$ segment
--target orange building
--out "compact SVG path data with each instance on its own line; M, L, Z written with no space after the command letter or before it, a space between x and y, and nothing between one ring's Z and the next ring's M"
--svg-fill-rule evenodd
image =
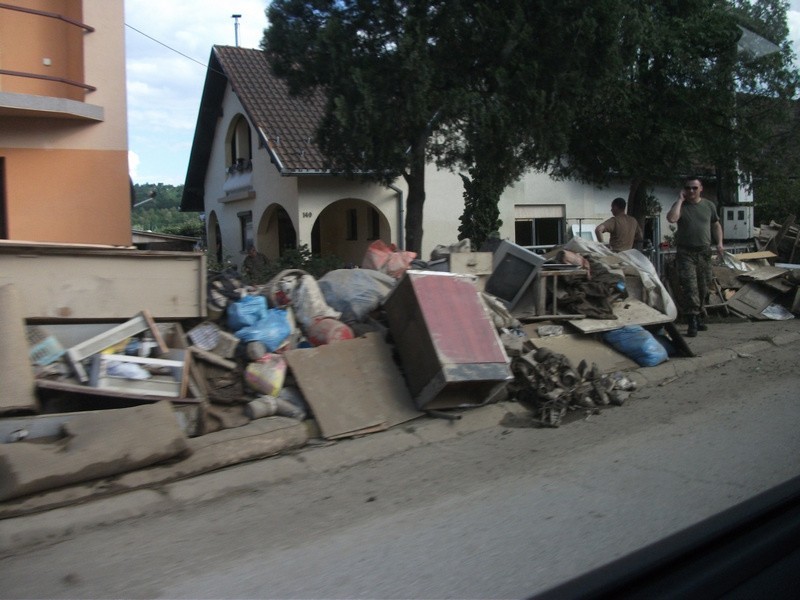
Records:
M125 68L124 11L123 0L13 0L0 2L0 239L24 241L130 246L132 238L130 216L130 183L128 171Z

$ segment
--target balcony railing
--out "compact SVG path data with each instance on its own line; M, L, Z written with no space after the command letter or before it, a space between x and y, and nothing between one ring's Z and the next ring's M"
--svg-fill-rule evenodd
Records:
M60 20L80 28L88 33L95 32L94 28L90 26L65 16L57 13L12 5L4 3L0 3L0 9L12 10Z

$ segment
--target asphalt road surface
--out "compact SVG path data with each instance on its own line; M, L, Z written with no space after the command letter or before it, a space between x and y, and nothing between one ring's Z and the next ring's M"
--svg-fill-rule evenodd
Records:
M522 417L508 418L494 428L337 472L241 493L179 512L117 524L0 561L1 597L250 598L521 598L543 590L697 522L800 473L800 382L796 351L783 346L635 393L627 404L584 419L583 414L558 429L531 429Z

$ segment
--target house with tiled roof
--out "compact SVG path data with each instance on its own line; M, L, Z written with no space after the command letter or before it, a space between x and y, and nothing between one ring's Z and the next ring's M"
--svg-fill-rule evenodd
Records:
M205 212L209 248L217 251L217 258L240 264L249 243L272 259L287 249L306 244L315 254L332 255L359 265L369 244L377 239L403 247L405 182L400 178L390 187L332 173L314 141L317 124L323 116L324 100L320 95L300 97L290 95L286 83L272 74L262 50L215 45L211 51L181 206L182 210ZM504 192L500 201L501 237L525 246L561 244L574 224L588 231L610 216L610 201L617 196L627 197L626 183L602 189L572 181L555 181L545 174L530 172ZM463 183L456 173L438 170L431 164L426 174L426 197L422 259L427 259L435 245L456 243L463 206ZM654 242L660 241L660 231L667 223L653 222L650 227ZM675 190L656 190L668 209Z
M240 262L245 249L250 242L270 258L276 258L286 249L305 244L315 253L338 256L346 261L360 263L368 244L377 239L394 241L401 219L402 191L329 173L314 139L316 126L322 114L323 100L320 96L294 97L289 94L286 84L272 74L261 51L237 47L215 46L211 53L183 195L181 209L205 212L209 248L218 250L218 258Z

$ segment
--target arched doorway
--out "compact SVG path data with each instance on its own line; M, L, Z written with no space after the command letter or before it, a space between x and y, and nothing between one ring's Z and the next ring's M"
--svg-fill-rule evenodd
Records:
M221 231L216 213L213 211L209 214L206 226L206 232L208 247L208 254L209 258L216 261L219 265L223 265L224 255Z
M321 256L335 256L347 263L358 265L362 262L368 246L379 238L388 244L391 240L391 228L385 216L369 202L357 199L344 199L332 203L320 213L312 229L312 253Z
M286 250L297 248L297 234L290 216L284 208L277 204L272 204L263 214L257 227L255 237L257 249L271 259L276 259L283 255Z

